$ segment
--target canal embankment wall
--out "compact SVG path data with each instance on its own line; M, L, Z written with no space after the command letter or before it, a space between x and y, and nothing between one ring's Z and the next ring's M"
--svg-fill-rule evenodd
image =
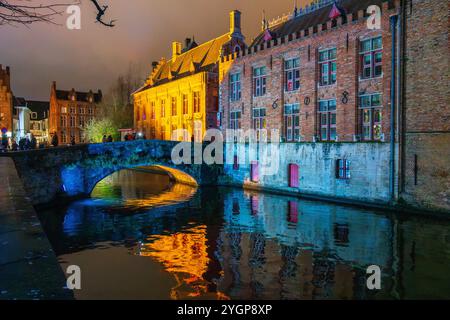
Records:
M344 202L351 202L378 205L387 205L391 202L390 182L390 145L386 143L282 143L262 146L256 151L248 144L227 144L225 148L226 162L223 176L219 178L220 184L301 196L316 198L326 198ZM345 160L346 172L339 172L339 165L343 166Z
M17 172L13 159L6 157L0 157L0 175L2 182L0 190L0 300L7 299L72 299L73 295L68 289L64 289L67 281L49 241L42 227L36 212L32 205L29 197L24 190L22 182Z

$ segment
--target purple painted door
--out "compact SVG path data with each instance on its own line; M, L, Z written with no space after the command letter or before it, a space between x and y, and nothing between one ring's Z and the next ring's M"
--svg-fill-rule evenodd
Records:
M257 161L252 161L251 164L251 181L254 182L258 182L259 180L259 165Z
M299 187L299 168L297 164L289 164L289 187L291 187L295 188Z
M293 223L297 223L298 221L298 203L295 201L289 201L288 204L288 211L289 209L288 216L288 222Z

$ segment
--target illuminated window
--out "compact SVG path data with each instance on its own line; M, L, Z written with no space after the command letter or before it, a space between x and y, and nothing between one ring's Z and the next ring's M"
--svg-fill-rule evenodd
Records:
M320 81L320 86L330 85L336 83L336 52L337 52L336 48L331 49L323 50L319 52L319 59Z
M381 140L382 136L382 109L381 94L377 93L377 94L360 95L360 109L361 119L362 139L366 141L375 140Z
M253 111L253 127L256 131L257 138L259 141L261 134L261 130L265 130L266 128L266 109L264 108L254 108Z
M183 110L183 114L188 114L188 96L187 94L183 94L182 98L183 100L183 106L182 104Z
M62 115L60 120L61 124L61 127L66 127L67 125L67 118L64 114L63 117Z
M161 100L161 116L162 118L166 117L166 113L165 100Z
M200 92L194 92L193 95L193 101L194 113L199 113L200 111Z
M177 102L176 97L172 97L171 100L171 114L172 116L176 116L177 114Z

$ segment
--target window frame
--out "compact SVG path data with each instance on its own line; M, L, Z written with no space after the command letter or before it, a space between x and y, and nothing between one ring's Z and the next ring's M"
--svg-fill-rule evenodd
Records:
M336 84L337 80L337 49L335 46L334 48L330 48L319 50L319 57L318 61L319 67L319 86L327 86ZM320 56L326 52L327 57L324 59ZM324 73L323 67L326 67L326 76ZM334 52L334 56L330 56L332 52ZM323 81L325 77L328 81ZM334 65L334 70L332 69Z
M349 180L351 177L351 171L350 162L348 159L344 158L345 159L337 159L335 163L336 177L336 179L343 180Z
M296 142L300 141L300 127L301 129L300 120L300 103L294 103L292 104L285 104L283 112L284 130L284 138L286 142ZM295 110L292 108L296 107Z
M360 79L364 80L378 78L383 76L383 40L381 35L373 37L364 39L360 41L359 56L360 54ZM381 59L378 63L376 59L378 55L381 55ZM365 48L365 43L370 42L370 47ZM379 40L379 46L373 45ZM369 58L369 62L366 61L366 58ZM377 68L381 71L376 72ZM366 70L368 70L368 74L366 74Z
M359 99L360 120L361 136L361 141L381 141L383 133L383 98L382 93L372 93L368 94L360 94ZM364 103L363 99L368 98L368 104ZM374 103L374 97L378 97L376 105ZM379 119L380 120L376 121L376 115L379 115ZM368 135L366 135L366 128L368 128ZM368 117L368 121L366 121L366 116Z
M336 141L337 133L337 108L336 99L327 99L325 100L319 100L318 114L319 132L320 141ZM326 102L326 108L322 109L321 104ZM323 133L324 129L326 133L326 137L324 139ZM329 103L334 101L334 107ZM332 131L334 131L334 139L333 136ZM324 124L323 119L326 119ZM331 122L334 118L334 123Z
M298 57L294 58L288 59L284 61L284 79L285 83L284 88L285 92L294 92L299 90L300 88L300 59L301 58ZM290 87L290 84L292 84L292 87Z
M253 97L261 97L267 94L267 75L266 68L267 67L263 66L260 67L253 68L252 76L253 86Z
M241 86L241 72L234 72L236 73L231 73L229 79L230 101L233 102L240 101L242 97Z

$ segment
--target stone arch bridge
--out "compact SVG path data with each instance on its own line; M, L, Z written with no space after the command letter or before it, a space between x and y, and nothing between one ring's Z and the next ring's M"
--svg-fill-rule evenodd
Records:
M171 141L137 140L135 141L69 146L9 153L3 155L13 158L27 194L34 205L48 203L60 197L68 197L72 198L89 196L96 184L104 178L117 171L124 169L142 166L159 166L166 167L169 174L173 173L175 169L184 173L193 178L198 185L216 185L219 177L223 171L223 165L191 164L174 165L171 158L172 149L179 142ZM194 146L192 142L191 146L193 155ZM207 146L203 144L202 150Z

